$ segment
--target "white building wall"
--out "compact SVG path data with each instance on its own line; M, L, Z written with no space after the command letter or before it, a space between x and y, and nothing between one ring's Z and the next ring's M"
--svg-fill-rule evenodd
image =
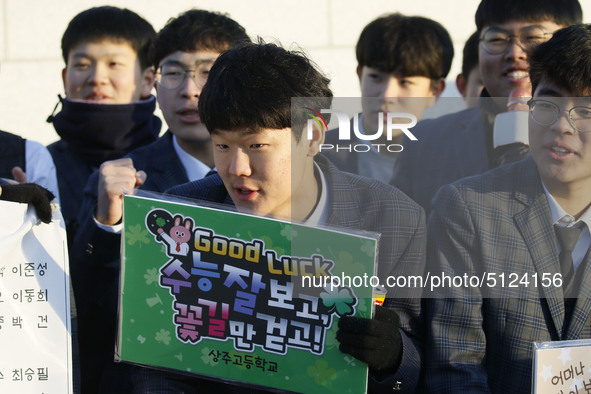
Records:
M37 0L0 0L0 128L46 144L58 139L53 127L45 121L57 102L57 93L63 94L61 71L64 66L60 46L61 37L70 19L79 12L90 7L108 4L132 9L151 22L156 30L160 30L169 18L193 7L225 12L244 26L251 37L261 36L268 41L279 41L285 46L297 45L306 50L332 80L332 87L336 97L359 96L354 47L363 26L383 13L398 12L409 15L421 15L438 21L448 29L454 42L456 53L444 95L457 96L454 80L461 67L461 54L464 42L475 29L474 14L479 0L368 0L364 1L342 0L301 0L297 1L271 0L205 0L199 1L177 0L122 0L105 3L95 0L60 0L56 2ZM586 22L591 21L591 0L581 0Z

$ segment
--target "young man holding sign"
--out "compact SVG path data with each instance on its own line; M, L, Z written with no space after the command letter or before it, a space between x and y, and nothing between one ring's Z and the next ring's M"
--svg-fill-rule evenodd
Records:
M231 50L222 55L213 66L200 98L199 109L203 121L212 136L215 164L219 173L194 182L170 189L169 193L228 205L229 209L314 225L322 224L380 233L378 275L384 284L387 276L420 275L424 267L424 215L421 208L396 189L377 181L342 172L317 152L324 139L324 130L314 124L311 134L305 132L310 108L316 111L330 106L332 94L328 86L329 81L300 52L288 51L272 44L257 44ZM420 331L416 326L420 309L420 299L409 296L414 290L406 291L403 299L396 289L390 289L384 308L378 308L373 319L349 317L340 318L338 337L341 350L368 364L370 372L370 392L397 387L405 392L412 392L417 383L421 364ZM187 385L196 384L196 380L169 374L170 380L184 381ZM292 97L305 98L306 107L292 106Z

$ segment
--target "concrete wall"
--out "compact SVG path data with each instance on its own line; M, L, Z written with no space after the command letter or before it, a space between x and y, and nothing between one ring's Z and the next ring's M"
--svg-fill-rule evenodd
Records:
M284 46L297 45L306 50L332 80L332 87L337 97L359 96L354 47L363 26L381 14L397 11L409 15L422 15L438 21L448 29L455 44L456 52L445 95L456 96L454 80L461 67L461 53L464 42L475 29L474 14L479 2L475 0L368 0L364 1L342 0L302 0L298 1L264 0L205 0L199 1L177 0L120 0L109 4L132 9L151 22L156 30L160 29L169 18L194 7L225 12L244 26L251 37L260 36L269 41L279 40ZM57 102L57 93L64 93L60 74L63 67L60 45L61 37L70 19L79 12L90 7L106 4L95 0L60 0L56 2L37 0L0 0L0 128L47 144L58 138L52 126L45 121ZM581 0L586 21L591 21L591 0Z

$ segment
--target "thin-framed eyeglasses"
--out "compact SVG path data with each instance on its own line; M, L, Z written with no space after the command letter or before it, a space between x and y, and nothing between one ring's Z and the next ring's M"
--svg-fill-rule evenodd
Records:
M480 39L483 49L490 54L499 54L503 53L508 49L512 42L514 42L526 52L530 52L538 45L546 41L554 34L546 32L539 26L529 26L521 29L517 35L512 35L505 30L493 27L485 31Z
M205 84L207 80L211 66L210 64L205 64L197 67L196 69L188 70L176 64L169 65L165 64L158 68L156 75L156 80L159 86L169 89L178 89L186 80L189 76L194 82L198 88L202 88Z
M530 115L533 121L540 126L550 126L556 122L562 112L568 112L568 119L571 126L579 132L591 132L591 107L583 106L575 106L567 110L563 110L555 103L550 101L538 99L530 99L528 103Z

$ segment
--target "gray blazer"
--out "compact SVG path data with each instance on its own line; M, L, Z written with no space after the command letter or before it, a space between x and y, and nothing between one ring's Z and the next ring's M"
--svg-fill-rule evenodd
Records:
M553 229L549 207L534 160L529 157L522 161L442 187L433 200L428 232L428 270L456 275L466 273L495 273L497 282L493 292L485 293L483 288L453 288L445 295L450 297L428 299L424 304L425 321L428 327L425 358L427 392L468 392L525 393L531 391L533 342L591 338L591 257L588 252L576 274L580 283L579 296L570 312L566 308L561 287L540 285L544 274L552 276L560 272L557 242ZM519 284L518 288L507 289L510 273L527 274L529 285ZM505 289L500 286L500 273L505 273ZM537 274L537 286L533 284L533 274Z
M429 213L430 201L441 186L465 177L482 173L488 170L488 159L485 128L480 119L478 107L473 107L459 112L450 114L434 119L427 119L420 122L412 130L413 134L417 137L417 141L404 140L404 150L398 155L391 184L397 187L418 203Z

